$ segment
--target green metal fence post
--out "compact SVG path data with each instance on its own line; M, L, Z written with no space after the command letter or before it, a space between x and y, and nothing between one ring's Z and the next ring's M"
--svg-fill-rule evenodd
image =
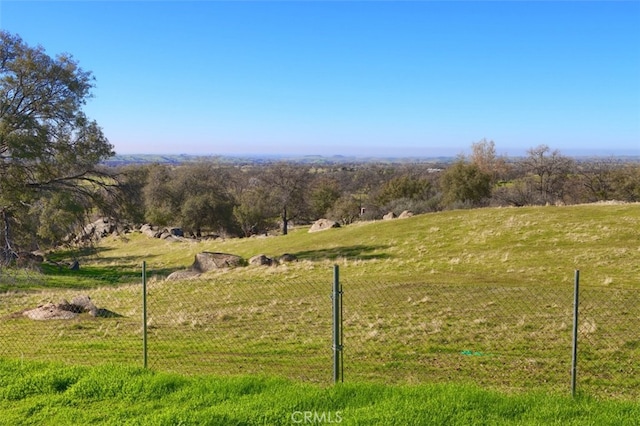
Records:
M342 356L343 352L342 339L342 290L339 279L339 269L338 265L334 265L333 286L332 298L333 300L333 375L334 383L345 380L343 378L343 360Z
M573 330L572 341L573 345L572 352L571 381L571 392L573 397L575 397L576 391L577 369L578 336L578 317L579 295L579 270L575 270L574 289L574 300L573 323Z
M143 350L143 367L147 369L147 291L146 268L146 261L143 261L142 268L142 316Z

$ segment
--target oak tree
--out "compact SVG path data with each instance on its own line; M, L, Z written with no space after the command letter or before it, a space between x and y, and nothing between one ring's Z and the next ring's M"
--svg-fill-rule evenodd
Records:
M112 204L113 189L118 183L99 168L100 162L114 155L113 148L96 122L86 116L83 109L94 85L92 73L82 69L70 54L62 54L51 58L42 47L30 47L18 36L0 30L0 220L2 224L0 231L0 258L5 261L11 261L20 249L30 249L39 242L33 240L41 228L51 237L56 227L41 227L42 222L49 220L51 211L67 207L73 209L70 215L57 215L59 219L66 218L70 227L78 216L78 211L87 212L95 208L108 209ZM68 226L57 231L67 232Z
M538 198L538 204L553 203L562 200L564 195L564 187L567 179L574 167L574 160L561 154L559 150L551 150L548 146L543 144L528 150L524 163L525 168L533 178Z
M461 203L465 205L476 206L480 205L483 200L488 199L491 195L491 177L488 173L484 172L474 163L467 163L464 159L460 159L444 171L440 178L440 183L443 194L443 201L446 205L451 206L457 203Z
M307 207L305 203L306 198L311 176L306 167L280 162L270 166L261 179L267 186L269 192L274 204L279 209L282 226L282 235L288 235L289 221L303 216L306 212Z

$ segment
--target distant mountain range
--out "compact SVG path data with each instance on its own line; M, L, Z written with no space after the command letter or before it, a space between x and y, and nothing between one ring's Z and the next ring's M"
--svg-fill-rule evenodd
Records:
M439 164L450 164L459 157L453 156L425 157L394 157L374 156L368 157L337 155L332 156L312 155L203 155L181 154L118 154L103 162L106 166L116 166L136 164L178 164L202 162L216 162L222 164L267 164L277 162L292 162L304 164L315 164L320 165L366 163L387 163L406 164L410 163ZM605 158L626 162L640 162L640 154L636 155L622 155L616 156L600 155L588 155L572 156L579 161L587 161ZM523 157L507 157L515 161Z
M454 161L456 157L434 157L430 158L422 157L367 157L336 155L332 156L310 155L202 155L180 154L130 154L122 155L118 154L103 162L104 165L113 166L135 164L179 164L211 161L223 164L267 164L277 162L293 162L305 164L319 164L324 165L328 164L379 163L449 163Z

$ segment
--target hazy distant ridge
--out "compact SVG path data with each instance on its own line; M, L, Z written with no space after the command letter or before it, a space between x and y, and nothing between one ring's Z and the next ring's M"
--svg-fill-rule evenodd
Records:
M436 156L430 157L424 156L372 156L368 157L362 156L335 155L331 156L313 155L264 155L260 154L252 155L212 155L172 154L118 154L103 162L103 164L110 166L133 164L178 164L200 162L215 162L223 164L265 164L282 161L310 164L373 163L411 163L444 164L452 163L458 157L452 156ZM571 156L580 161L587 161L600 158L613 159L622 162L640 162L640 154L631 155L577 155ZM506 157L513 160L524 158L517 156Z

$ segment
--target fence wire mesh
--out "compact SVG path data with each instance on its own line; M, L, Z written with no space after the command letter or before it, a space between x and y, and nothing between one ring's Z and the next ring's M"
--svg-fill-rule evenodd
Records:
M350 284L344 281L345 330L345 379L370 379L383 378L387 381L400 382L466 381L506 388L527 388L533 386L546 386L559 389L567 387L570 367L572 289L553 288L549 289L486 285L386 284Z
M469 382L498 389L515 390L539 388L568 393L570 386L572 338L573 290L571 285L530 287L479 283L459 284L374 282L360 276L354 278L343 272L341 280L343 295L344 380L392 383ZM170 281L152 278L147 284L147 318L148 366L153 369L188 374L265 374L327 384L332 381L332 277L329 271L324 278L265 276L253 280L233 278L229 273L188 280ZM45 288L15 279L0 295L0 356L88 365L111 363L143 365L142 284L108 285L98 288ZM607 397L640 398L640 377L637 364L640 357L640 307L638 290L582 286L580 293L578 360L578 392ZM24 312L45 305L72 301L80 295L87 295L98 309L92 313L81 312L69 320L32 320Z
M578 332L578 390L605 396L629 395L640 399L640 293L639 289L599 287L580 288Z
M212 280L193 280L177 283L155 282L148 289L149 367L186 373L205 373L228 374L260 373L279 374L293 378L317 382L329 382L331 375L331 329L330 280L316 282L300 278L281 280L266 280L256 281L223 279Z
M138 364L141 357L140 346L142 326L141 320L140 285L108 286L97 288L66 288L48 287L44 276L31 273L15 282L11 282L7 290L0 292L0 356L4 357L85 365L94 365L108 363ZM88 296L96 308L91 312L71 303L81 296Z

